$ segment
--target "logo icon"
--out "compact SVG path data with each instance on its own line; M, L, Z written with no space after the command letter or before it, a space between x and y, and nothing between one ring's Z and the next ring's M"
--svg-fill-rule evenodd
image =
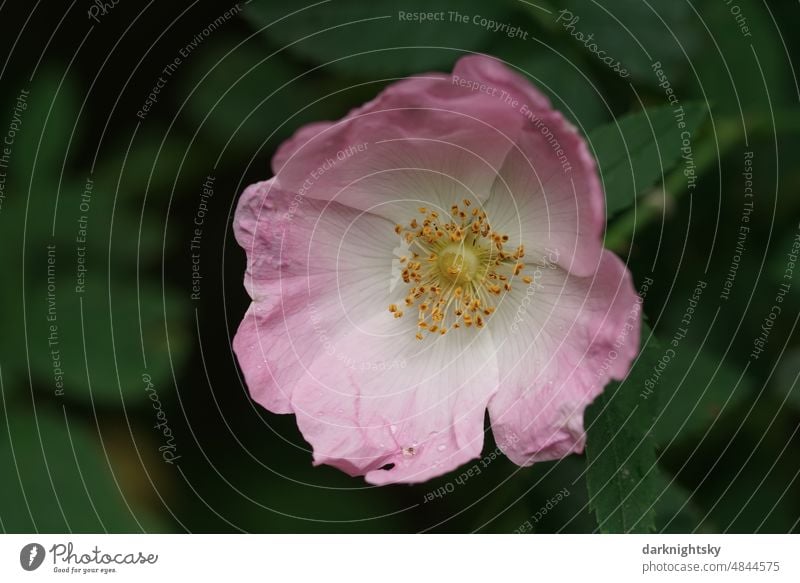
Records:
M33 571L40 567L44 560L46 553L44 547L37 543L29 543L23 547L20 553L20 563L23 569L27 571Z

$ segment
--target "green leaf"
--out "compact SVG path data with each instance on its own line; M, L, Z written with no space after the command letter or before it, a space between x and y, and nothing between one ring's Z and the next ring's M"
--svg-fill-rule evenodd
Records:
M661 2L656 5L638 0L604 0L600 2L587 2L583 0L563 0L551 15L563 35L570 37L577 46L586 52L587 60L595 62L598 70L609 69L609 75L617 75L600 59L610 57L630 73L632 79L638 82L656 85L659 81L651 69L651 64L655 61L683 67L683 75L673 75L672 81L677 82L681 76L688 75L687 61L698 46L700 25L691 6L683 2ZM569 10L569 15L562 13L562 9Z
M43 411L29 412L0 405L0 471L3 477L3 494L0 498L0 531L16 533L47 532L137 532L146 527L133 510L127 506L126 499L114 480L114 473L97 442L82 426L63 411L57 412Z
M772 388L781 401L785 400L788 405L800 410L800 380L797 379L800 375L800 348L788 348L782 356L776 370L774 380L772 384Z
M685 341L671 354L670 361L657 381L654 390L659 393L659 401L662 409L653 430L658 444L668 445L677 437L686 438L705 430L725 412L733 411L746 395L752 394L752 383L748 377L742 377L741 373L708 351L700 349L691 342Z
M788 66L785 46L770 13L761 0L736 0L735 4L741 15L746 16L744 23L748 30L742 30L731 10L734 6L724 2L707 2L698 7L710 38L706 42L706 50L702 59L696 59L697 78L703 83L694 83L689 87L698 98L707 99L715 104L715 114L732 116L737 120L743 111L745 116L756 111L768 111L781 105L797 102L791 74L787 74ZM677 65L666 72L670 76L682 67Z
M653 502L658 493L658 470L656 466L655 445L651 433L655 408L653 395L643 394L644 381L649 375L659 353L658 345L647 326L643 324L642 337L646 344L625 381L611 383L604 392L586 411L587 437L586 455L587 459L587 485L590 497L590 505L595 513L600 531L608 533L649 532L655 528Z
M612 114L604 102L602 93L595 80L585 66L574 47L554 45L549 43L545 46L535 42L523 43L516 39L503 38L497 44L492 46L489 53L508 62L512 66L518 68L517 72L529 78L530 82L550 97L554 107L560 111L585 133L609 120Z
M704 517L704 513L692 499L692 494L683 486L673 479L659 472L658 477L660 495L655 505L657 531L661 533L672 533L676 534L694 532L715 532L715 528Z
M596 129L589 134L588 139L597 158L606 196L607 214L609 218L634 204L637 196L642 194L681 160L681 133L685 131L694 132L706 118L705 106L694 103L682 106L685 116L678 120L672 107L668 106L648 109L625 117ZM683 121L686 127L679 127L679 121Z
M277 45L316 64L331 63L332 68L349 75L370 77L418 73L433 69L446 68L466 51L476 51L496 34L487 27L471 22L474 17L514 25L509 13L511 4L505 1L485 2L481 0L373 0L367 3L360 0L337 0L312 7L287 17L299 7L269 0L255 0L244 9L243 15ZM421 22L406 19L405 14L437 13L441 19ZM467 18L466 22L450 18L450 12L457 12Z

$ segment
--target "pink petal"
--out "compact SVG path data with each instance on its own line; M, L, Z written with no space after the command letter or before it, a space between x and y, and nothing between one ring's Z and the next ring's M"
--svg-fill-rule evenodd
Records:
M577 275L587 275L593 273L597 267L602 249L602 234L604 227L604 199L595 164L583 139L558 111L536 112L534 119L519 136L515 147L507 155L485 207L495 229L508 235L513 243L523 243L526 249L526 261L540 264L545 257Z
M374 100L352 112L340 122L305 127L280 147L273 160L273 170L286 189L314 198L337 201L349 206L389 217L393 221L406 220L410 208L424 204L445 209L466 197L481 201L487 197L499 167L526 121L517 108L504 103L500 96L458 85L458 77L436 73L405 79L389 86ZM482 74L505 85L522 81L509 72L500 80L496 61L487 57L471 57L461 60L463 72L476 76L476 82L482 82ZM536 105L547 104L540 95ZM539 94L529 86L530 97Z
M462 335L455 334L418 342L411 333L396 337L393 318L379 316L380 321L367 326L371 331L352 329L333 341L334 348L310 366L308 381L297 384L291 401L302 433L313 448L315 463L332 465L352 475L365 475L368 482L375 484L421 482L452 470L469 460L479 457L483 442L483 420L488 400L496 389L498 374L492 343L488 334Z
M539 284L527 305L520 302L508 304L525 308L499 311L490 323L493 335L498 327L502 327L503 336L498 339L498 354L502 388L488 403L493 432L506 455L518 465L529 465L537 461L556 459L583 449L585 438L583 423L583 411L600 393L610 378L623 379L638 351L641 314L639 299L633 287L629 273L622 262L610 252L604 252L596 273L589 277L580 278L567 274L558 267L545 267L533 278ZM527 291L514 291L517 296Z
M526 109L531 110L550 110L551 106L548 98L531 84L527 78L517 73L497 59L481 55L471 55L462 58L457 62L453 71L453 76L466 81L476 81L498 90L496 96L505 103L516 100L514 107L518 110Z
M286 305L276 289L274 306L263 302L253 302L245 315L233 340L233 347L252 398L269 411L280 414L293 412L290 399L293 388L303 373L303 363L314 357L315 352L307 353L301 348L314 346L297 338L295 345L284 342L286 331L298 317L302 306L294 307ZM287 293L285 302L299 303L304 298L301 280L294 280L295 284L289 284L287 279L287 288L294 286L302 289L291 290L284 288Z
M398 244L398 239L393 230L393 224L383 219L336 203L307 198L285 190L278 180L274 179L249 186L241 196L235 215L234 230L238 242L246 252L248 261L245 283L252 298L257 299L259 288L273 281L294 277L306 278L320 274L345 276L363 269L390 269L393 250Z
M253 398L269 410L279 413L291 412L289 396L316 357L327 348L328 340L317 328L317 311L324 315L327 326L346 328L355 309L365 316L385 312L390 300L398 301L404 292L400 289L391 290L393 249L398 245L392 224L383 219L334 203L301 199L283 190L274 179L249 186L241 197L236 213L234 227L237 240L247 253L247 273L244 281L253 301L235 336L233 345ZM372 281L366 274L376 274Z

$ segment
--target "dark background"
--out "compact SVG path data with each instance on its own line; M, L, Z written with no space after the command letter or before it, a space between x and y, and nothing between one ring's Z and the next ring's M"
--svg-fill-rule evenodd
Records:
M585 134L627 113L666 103L650 64L660 61L683 105L698 101L711 112L693 139L699 179L691 194L678 170L646 190L634 207L609 217L608 245L629 261L637 283L653 278L644 306L656 336L667 342L674 335L698 280L708 282L685 340L655 389L661 406L653 429L663 487L654 499L659 532L796 532L800 515L800 413L798 319L800 278L797 274L759 359L749 356L774 301L800 221L798 81L792 63L800 60L797 3L735 0L752 35L745 37L725 1L540 1L537 9L523 2L334 0L287 17L305 4L254 0L206 36L201 32L234 5L223 2L122 1L88 18L92 2L3 2L0 6L0 132L5 137L20 92L29 91L19 131L14 135L0 215L2 282L0 289L0 529L7 532L236 532L513 532L565 487L569 494L535 523L535 532L593 532L599 525L588 504L583 455L520 469L502 457L478 464L481 474L456 487L448 486L465 468L424 485L374 488L329 467L312 468L310 453L291 416L272 415L250 401L229 342L249 302L242 286L244 255L232 239L231 216L238 195L248 183L270 177L269 160L276 146L305 122L339 118L398 77L431 70L449 71L458 56L478 50L503 59L527 73ZM528 33L524 40L469 23L400 23L397 12L456 10L516 25ZM718 299L736 250L742 211L745 151L753 151L754 211L729 300ZM596 33L596 42L630 69L630 79L617 77L555 20L562 7L580 16L579 29ZM199 247L200 297L192 300L192 233L205 177L215 177ZM143 121L136 115L163 71L198 34L202 40L176 68ZM79 216L87 215L86 291L75 293ZM55 379L48 316L48 282L55 307L62 392ZM152 395L156 395L172 437L174 463L165 463ZM93 184L88 212L79 207L88 177ZM47 245L56 249L49 283ZM425 503L426 494L442 488L445 494ZM485 454L496 449L488 432Z

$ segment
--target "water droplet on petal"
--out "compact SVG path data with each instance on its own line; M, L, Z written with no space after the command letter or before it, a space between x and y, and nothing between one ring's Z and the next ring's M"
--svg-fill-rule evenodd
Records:
M437 448L438 451L444 451L446 449L446 445L442 444L440 444Z
M396 433L398 428L397 427L396 425L390 425L390 427L389 428L391 433L394 434Z
M407 447L402 449L403 456L406 457L412 457L416 454L416 450L415 447Z

